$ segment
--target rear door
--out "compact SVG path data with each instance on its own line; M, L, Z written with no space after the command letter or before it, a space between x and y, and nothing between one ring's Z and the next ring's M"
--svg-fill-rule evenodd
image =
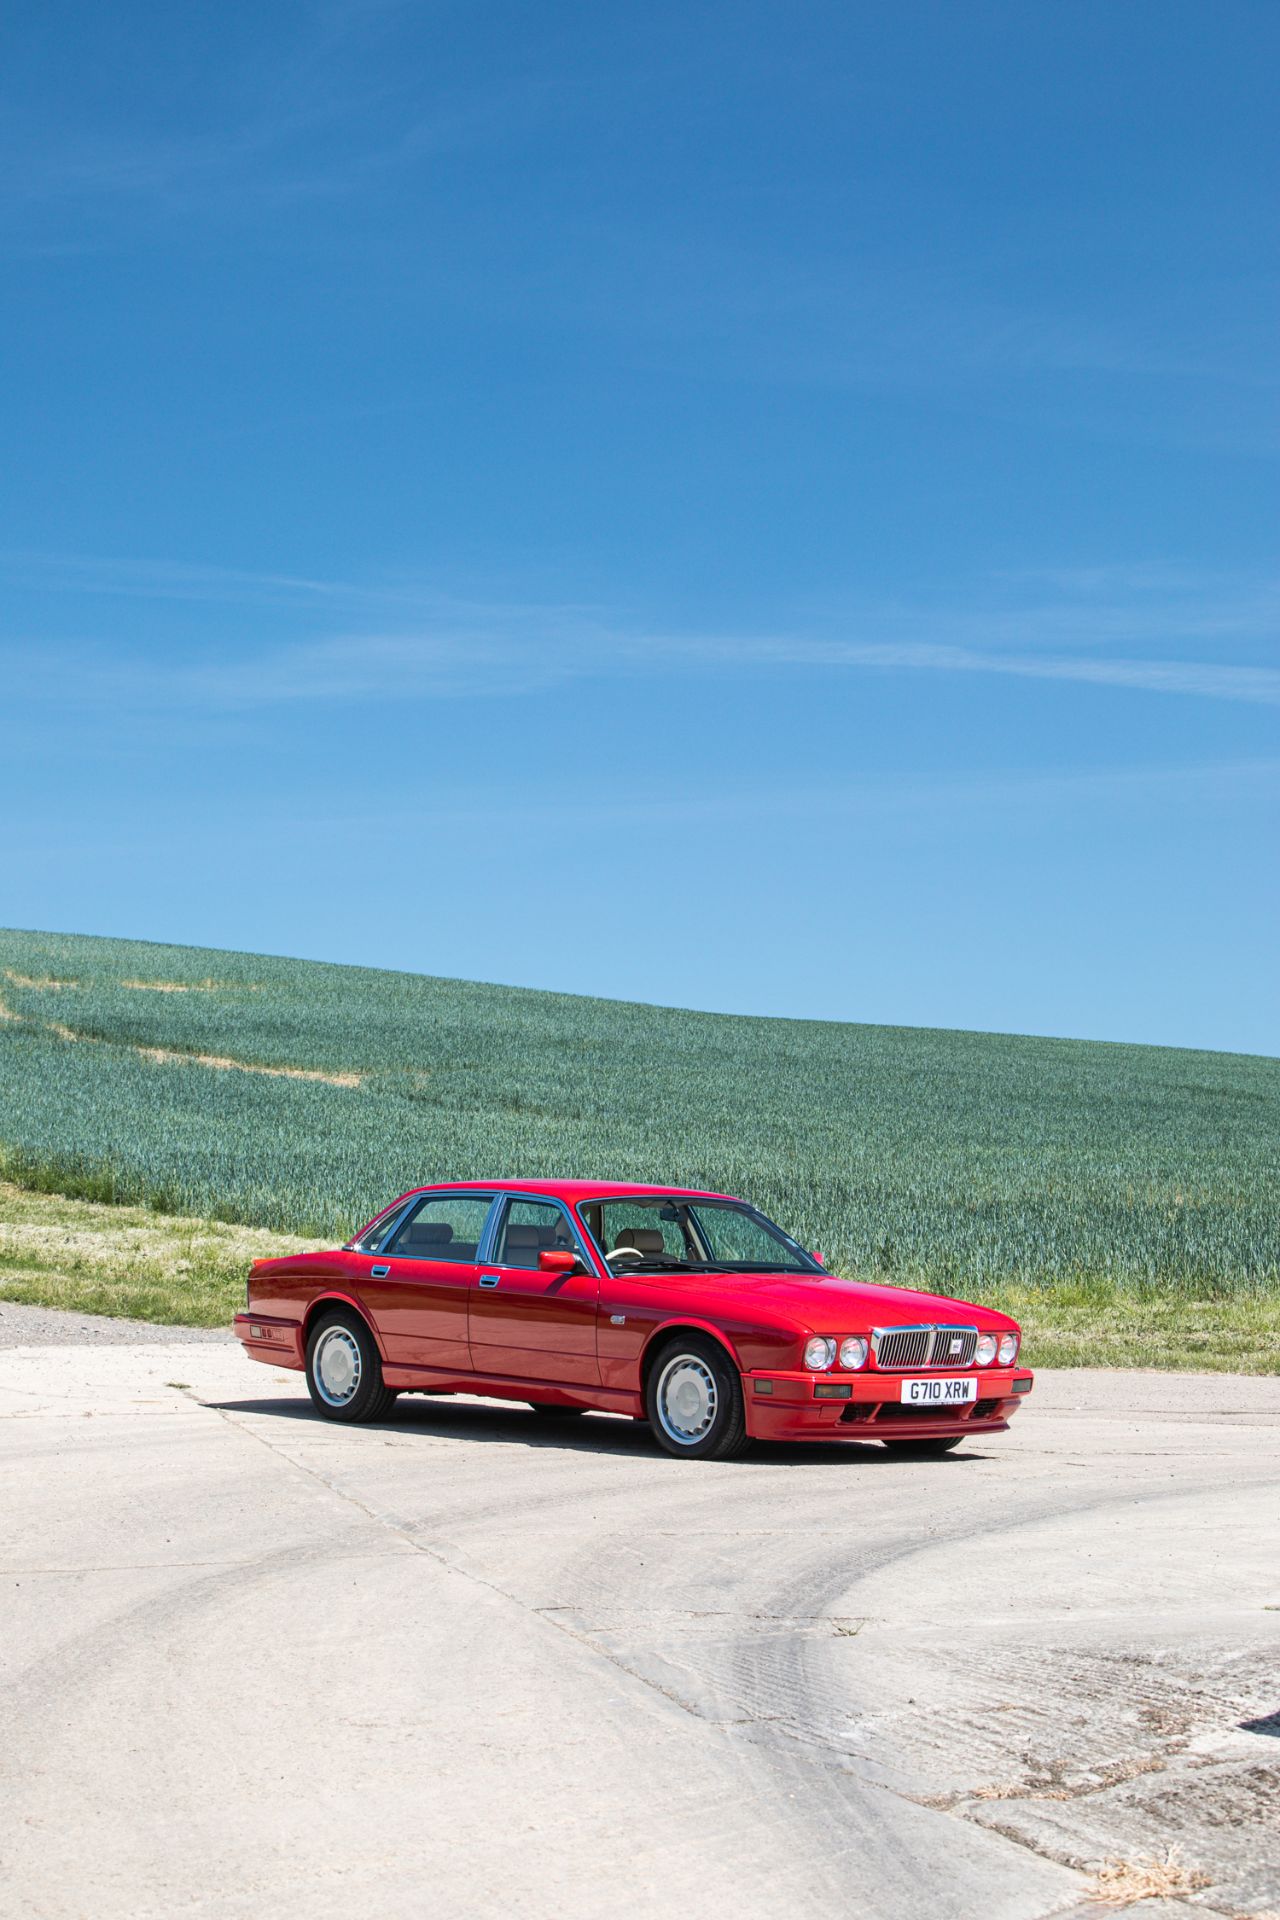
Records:
M469 1292L475 1282L477 1254L495 1196L453 1192L424 1195L404 1216L389 1244L376 1255L360 1254L360 1288L390 1364L465 1372L470 1369L467 1325Z
M492 1245L495 1257L480 1265L470 1297L469 1326L472 1368L478 1373L565 1384L594 1385L601 1379L595 1344L600 1285L586 1246L566 1209L556 1202L513 1196L502 1202ZM570 1274L541 1271L538 1262L542 1250L568 1251L578 1256L579 1270Z

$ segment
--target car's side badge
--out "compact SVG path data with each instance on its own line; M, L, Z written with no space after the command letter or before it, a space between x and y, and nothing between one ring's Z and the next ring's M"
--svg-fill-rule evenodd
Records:
M625 1315L621 1314L611 1314L610 1319L611 1324L618 1326L625 1325Z

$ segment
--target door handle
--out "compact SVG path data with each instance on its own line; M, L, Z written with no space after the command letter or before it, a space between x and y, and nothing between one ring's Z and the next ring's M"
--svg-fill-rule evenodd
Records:
M371 1277L376 1278L387 1277L390 1273L390 1269L389 1265L375 1265L370 1268Z
M483 1274L479 1276L479 1285L483 1288L496 1288L499 1284L500 1276L497 1274Z

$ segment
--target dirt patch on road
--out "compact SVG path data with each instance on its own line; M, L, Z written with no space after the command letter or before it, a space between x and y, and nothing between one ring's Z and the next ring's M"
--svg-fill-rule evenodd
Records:
M1163 1859L1134 1860L1112 1859L1107 1861L1097 1875L1091 1893L1093 1899L1102 1904L1118 1908L1130 1906L1150 1899L1173 1899L1202 1890L1211 1883L1207 1875L1184 1865L1180 1847L1172 1846Z

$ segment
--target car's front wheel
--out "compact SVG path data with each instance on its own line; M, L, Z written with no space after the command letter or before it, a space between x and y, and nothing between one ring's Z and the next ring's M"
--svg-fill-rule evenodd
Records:
M649 1422L660 1447L679 1457L727 1459L741 1455L748 1443L740 1375L718 1343L702 1335L678 1335L662 1346L647 1374L646 1405Z
M387 1415L397 1395L383 1381L380 1357L368 1325L355 1313L344 1308L321 1314L310 1331L307 1344L306 1379L313 1405L327 1420L350 1423L376 1421Z

